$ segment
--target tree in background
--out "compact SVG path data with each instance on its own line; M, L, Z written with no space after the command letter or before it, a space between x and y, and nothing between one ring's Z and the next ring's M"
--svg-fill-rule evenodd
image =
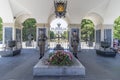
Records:
M0 16L0 41L2 41L2 34L3 36L2 32L3 34L2 27L2 18Z
M23 41L27 41L28 39L28 35L31 34L33 35L33 39L36 40L36 28L35 23L36 25L36 20L34 18L30 18L26 20L21 24L24 26L22 32L23 37Z
M115 18L114 25L114 38L120 39L120 15L116 20Z
M64 39L68 39L68 31L64 31L62 35L62 36Z
M83 19L81 23L81 39L85 41L89 39L90 41L94 41L94 25L92 21L88 19Z
M55 37L55 35L53 31L50 31L50 39L54 39Z

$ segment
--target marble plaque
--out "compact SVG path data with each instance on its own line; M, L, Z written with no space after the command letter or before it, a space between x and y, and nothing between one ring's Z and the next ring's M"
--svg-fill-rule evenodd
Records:
M12 32L13 34L12 29L11 27L5 27L5 37L4 35L5 39L5 43L6 43L11 40L12 40Z

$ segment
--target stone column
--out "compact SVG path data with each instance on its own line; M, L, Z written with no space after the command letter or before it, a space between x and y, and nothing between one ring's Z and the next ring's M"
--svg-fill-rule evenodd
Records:
M39 33L38 31L40 27L41 29L44 28L46 29L46 36L48 37L49 24L47 24L37 23L36 26L37 26L36 31L37 35L36 33L36 49L39 50L38 45L38 37L39 35L38 36ZM46 46L45 50L48 50L48 41L47 39Z
M71 27L72 26L68 25L69 37L69 42L68 40L69 45L68 45L70 50L71 46Z
M113 34L114 36L113 31L114 31L113 24L104 24L103 27L104 25L104 29L105 31L106 29L106 33L104 30L104 40L106 38L109 40L107 41L111 41L111 47L113 47ZM105 36L105 34L106 34L106 35Z
M102 41L104 41L104 29L103 24L98 24L100 25L96 25L95 27L95 49L99 49L100 47L101 40ZM96 41L97 39L96 38L98 37L98 33L96 36L96 31L97 31L100 30L100 35L99 33L100 37L100 41L99 39L100 42L98 42Z
M70 30L69 35L69 49L72 50L71 43L71 34L72 36L71 30L74 29L79 29L79 38L81 41L81 33L80 24L69 24L69 32ZM78 51L81 51L81 42L79 41Z
M2 24L3 26L3 45L6 45L9 40L13 40L14 39L14 35L13 30L14 24L12 23L4 23Z
M113 25L110 25L110 24L100 24L95 27L95 30L101 30L101 34L100 35L101 35L101 40L100 41L104 41L105 38L105 31L107 29L111 30L111 34L108 34L111 35L111 47L113 46ZM98 49L100 48L100 43L97 43L95 42L96 44L95 44L95 48ZM96 41L96 37L95 37L95 41ZM106 37L108 37L108 35ZM96 35L95 35L96 36Z
M48 43L48 47L50 50L50 32L49 34L50 29L50 25L48 25L48 34L47 32L48 36L48 41L47 39Z

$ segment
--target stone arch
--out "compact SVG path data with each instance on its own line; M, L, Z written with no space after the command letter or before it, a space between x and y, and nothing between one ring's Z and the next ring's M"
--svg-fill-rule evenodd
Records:
M18 28L22 28L22 26L23 28L22 23L29 18L34 18L30 15L32 14L21 14L23 15L19 15L19 16L15 18L15 27Z
M99 47L99 45L101 41L101 40L104 36L103 35L103 21L104 23L103 17L98 13L94 12L90 12L82 19L87 19L92 21L94 25L95 32L94 33L95 37L94 35L95 43L95 48Z
M88 40L93 41L94 41L94 30L95 30L94 26L95 26L93 22L91 21L93 20L87 19L83 19L81 23L81 40L88 41ZM87 42L86 41L86 43L87 43Z
M50 15L48 19L48 24L50 24L55 18L56 20L56 16L55 13L54 13ZM69 16L68 15L70 14L67 13L65 18L61 18L67 22L68 25L70 22Z
M32 17L32 15L28 13L24 13L22 14L18 15L20 16L15 17L14 26L14 40L18 41L17 42L17 47L19 48L17 49L22 48L22 40L23 42L22 35L22 30L24 26L22 24L23 22L30 18L31 18L35 19L36 20L34 17ZM18 35L19 35L19 36L18 37Z
M53 30L50 30L51 24L52 23L54 22L51 22L57 19L63 19L60 21L64 21L67 25L66 27L65 25L66 29L66 34L68 37L69 33L68 31L69 29L68 30L70 22L69 14L67 12L65 18L56 18L56 16L54 12L53 14L51 14L48 18L48 24L50 25L49 28L50 32L51 31ZM64 45L62 44L66 43L64 46L64 48L67 48L67 44L69 44L65 42L60 44ZM52 47L54 46L54 48L56 44L55 43ZM62 24L61 25L62 27ZM65 31L64 30L64 32L65 32ZM50 35L49 36L50 38ZM50 44L50 46L51 46L51 45Z
M87 19L91 20L94 24L96 26L102 24L103 24L104 21L101 15L95 12L91 12L87 14L83 19Z
M23 27L22 30L23 41L27 41L28 39L28 37L27 36L31 34L33 38L33 40L37 41L36 40L36 20L33 18L29 18L25 20L22 24Z

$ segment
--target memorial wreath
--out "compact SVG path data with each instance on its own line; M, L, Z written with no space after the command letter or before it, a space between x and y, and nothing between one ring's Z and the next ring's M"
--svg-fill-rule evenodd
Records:
M59 51L54 52L49 55L48 63L51 65L64 66L69 66L73 64L72 60L72 56L70 52L65 51L61 50L57 50Z

